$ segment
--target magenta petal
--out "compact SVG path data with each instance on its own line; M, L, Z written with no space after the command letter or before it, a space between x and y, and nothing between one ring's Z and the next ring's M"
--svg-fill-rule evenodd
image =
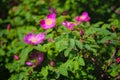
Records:
M48 13L47 18L56 18L56 13L51 13L53 14L49 14Z
M90 17L88 17L87 16L86 21L90 21Z
M68 26L67 23L69 22L65 21L63 22L62 23L63 26Z
M62 21L62 25L65 26L71 30L72 30L75 25L73 22L64 21L63 23Z
M48 14L46 19L45 20L41 20L40 22L40 26L44 29L45 29L45 30L50 28L54 28L56 23L56 13L50 13L52 14Z
M74 20L79 21L80 20L80 16L78 16L74 18L76 19Z
M82 16L84 16L88 17L88 12L84 12L83 11Z
M46 29L46 25L45 20L41 20L40 22L40 26L44 29Z
M41 20L40 23L41 26L45 24L45 20Z
M44 54L42 53L41 52L38 56L38 61L42 62L44 58Z
M45 35L43 34L39 34L35 35L31 33L27 34L24 38L24 42L28 44L31 44L36 45L40 43L42 43L45 38Z
M35 38L37 39L37 44L42 43L44 41L45 37L45 35L43 34L37 34Z
M40 24L42 28L46 30L46 29L53 28L55 27L56 21L56 20L51 18L47 18L45 21L45 23L41 24ZM48 25L46 21L48 19L50 19L51 20L51 24Z
M73 22L70 22L68 27L71 31L75 25Z
M31 33L27 34L24 38L24 42L28 44L31 44L31 38L35 36L34 34Z
M79 24L82 22L86 22L90 21L90 16L89 18L88 12L83 12L81 16L74 17L76 18L74 19L78 22L76 23Z
M82 21L81 16L76 16L78 17L75 17L76 22L77 20L77 25L81 23L83 20Z
M26 65L28 66L32 66L34 64L32 62L28 61L26 61Z
M40 52L32 52L34 53L30 54L29 59L31 60L35 60L34 65L33 63L34 67L36 67L42 63L44 59L44 53ZM30 64L30 63L29 62L29 64Z

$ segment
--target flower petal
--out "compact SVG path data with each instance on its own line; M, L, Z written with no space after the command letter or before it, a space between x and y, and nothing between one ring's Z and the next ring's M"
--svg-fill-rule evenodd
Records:
M87 18L88 14L88 11L87 13L86 11L82 13L82 16L86 16Z
M47 18L56 18L56 13L51 13L53 14L49 14L48 13Z
M35 35L31 33L28 33L24 38L24 42L28 44L31 44L31 40Z
M45 39L45 35L44 34L40 34L40 33L35 36L35 37L37 41L36 45L37 44L42 43Z

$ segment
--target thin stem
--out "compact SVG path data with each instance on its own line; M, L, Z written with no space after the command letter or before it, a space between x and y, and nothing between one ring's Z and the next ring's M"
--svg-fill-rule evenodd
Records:
M108 68L112 63L116 54L117 54L120 49L120 47L116 47L114 52L113 53L111 57L111 59L108 63L105 69L106 72Z

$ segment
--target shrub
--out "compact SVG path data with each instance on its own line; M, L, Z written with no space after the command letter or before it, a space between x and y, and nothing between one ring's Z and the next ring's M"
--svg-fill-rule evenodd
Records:
M4 12L6 17L1 17L0 20L1 25L0 32L0 50L1 74L0 72L1 77L0 79L3 80L9 79L10 80L68 80L84 80L82 79L95 80L119 79L120 73L119 67L120 69L120 62L119 58L120 54L120 24L119 19L120 21L119 10L119 1L110 0L109 3L107 1L91 0L87 1L87 0L47 0L19 0L17 1L13 0L9 1L3 0L0 4L3 4L2 7L7 6L0 15L2 16ZM0 7L0 12L2 9Z

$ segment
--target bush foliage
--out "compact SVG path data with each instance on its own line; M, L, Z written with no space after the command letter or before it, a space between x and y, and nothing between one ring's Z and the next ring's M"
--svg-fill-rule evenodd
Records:
M0 63L1 61L0 68L0 80L7 80L5 79L12 80L112 80L114 79L119 80L120 78L120 20L120 1L111 0L107 1L103 0L1 0L0 5ZM82 20L84 19L82 15L83 12L86 12L90 18L90 20ZM51 20L55 23L47 27L51 27L44 30L44 27L52 23ZM75 19L78 15L81 20L79 24ZM49 16L47 15L55 13L56 16ZM41 37L39 34L43 34L42 40ZM25 36L27 36L27 41L26 43ZM41 20L43 20L42 22L41 24Z

